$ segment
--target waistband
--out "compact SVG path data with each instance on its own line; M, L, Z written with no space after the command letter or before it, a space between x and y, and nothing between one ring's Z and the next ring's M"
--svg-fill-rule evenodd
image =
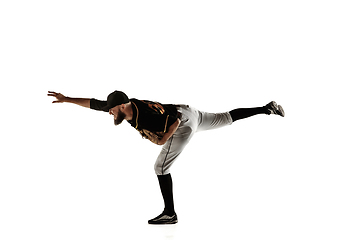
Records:
M189 105L181 104L176 104L175 106L178 108L189 108Z
M189 105L179 104L174 105L176 106L177 110L177 119L178 117L181 121L182 113L178 110L181 108L189 108Z

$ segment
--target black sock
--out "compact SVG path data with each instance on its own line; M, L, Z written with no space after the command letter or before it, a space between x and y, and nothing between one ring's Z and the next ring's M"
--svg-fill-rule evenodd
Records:
M174 207L173 194L172 183L172 179L170 174L166 174L168 175L159 175L157 176L158 178L161 191L164 201L165 207L164 212L165 212L170 215L174 214L175 212Z
M234 122L235 121L241 119L247 118L258 114L267 114L267 111L265 107L259 107L255 108L241 108L235 109L229 112Z

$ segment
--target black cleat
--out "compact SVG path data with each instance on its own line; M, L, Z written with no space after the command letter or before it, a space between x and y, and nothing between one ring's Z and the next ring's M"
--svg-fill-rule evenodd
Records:
M176 224L178 221L176 213L170 214L165 213L165 210L164 212L155 218L148 221L149 224Z
M272 114L279 115L283 117L285 116L285 113L281 105L276 105L278 104L274 101L271 102L265 106L268 115Z

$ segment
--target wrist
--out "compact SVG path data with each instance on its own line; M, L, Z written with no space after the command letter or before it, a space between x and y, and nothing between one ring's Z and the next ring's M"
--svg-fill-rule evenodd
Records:
M67 97L65 96L63 100L63 102L72 103L76 103L73 98L69 97Z

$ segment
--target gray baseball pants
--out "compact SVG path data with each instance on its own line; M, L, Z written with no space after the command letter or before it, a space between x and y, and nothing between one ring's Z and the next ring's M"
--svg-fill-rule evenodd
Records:
M196 132L201 131L209 130L219 128L225 126L231 125L233 122L232 118L229 112L221 113L209 113L200 111L187 105L179 105L178 110L181 114L181 122L177 130L169 140L164 144L160 153L156 161L154 168L157 175L165 175L170 173L170 168L174 162L178 157L181 153L190 140Z

